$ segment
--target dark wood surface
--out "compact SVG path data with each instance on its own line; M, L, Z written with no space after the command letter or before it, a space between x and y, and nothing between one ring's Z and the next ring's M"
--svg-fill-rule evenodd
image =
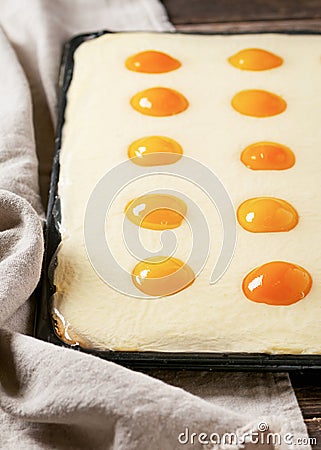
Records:
M321 4L320 0L163 0L172 21L176 25L196 24L249 21L264 21L305 19L306 20L321 18Z
M229 31L259 31L302 30L321 31L321 0L163 0L171 20L179 31L210 31L214 32ZM319 441L313 446L313 450L321 450L321 371L311 373L295 373L291 374L292 383L300 406L311 437L315 437Z
M315 373L293 373L291 376L291 380L304 418L311 437L317 438L318 442L312 449L321 450L321 375L320 371Z

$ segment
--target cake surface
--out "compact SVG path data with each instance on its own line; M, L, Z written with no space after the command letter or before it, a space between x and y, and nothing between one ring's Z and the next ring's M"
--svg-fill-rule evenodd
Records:
M321 128L319 122L321 107L321 36L273 34L210 36L146 33L114 33L84 42L76 49L73 77L68 93L60 156L60 176L58 188L62 214L61 231L62 239L58 253L58 264L54 274L54 283L57 289L53 302L53 311L59 333L66 342L102 349L142 351L312 353L321 353L321 260L320 255L321 199L319 175L321 167ZM223 232L219 215L211 201L197 185L181 178L163 175L153 175L134 181L122 189L115 198L106 220L106 237L115 259L128 273L128 283L137 260L128 251L122 237L124 209L128 202L151 191L164 188L182 192L200 207L209 225L211 236L209 255L204 268L187 288L166 297L146 299L139 296L131 297L116 291L102 280L91 265L86 252L83 227L88 200L98 181L112 168L128 159L128 146L144 136L167 136L179 143L185 155L196 159L213 171L221 180L230 196L236 211L246 200L258 197L273 197L285 200L298 212L299 219L288 232L250 232L237 223L237 242L234 256L225 274L216 284L210 285L209 281L221 248ZM286 261L304 268L313 278L312 288L302 300L287 306L276 306L249 300L242 291L242 283L248 272L271 261ZM188 101L188 108L175 115L156 117L141 114L129 103L135 94L156 86L162 86L182 93ZM289 147L295 156L295 164L285 170L252 170L240 161L240 154L254 142L274 142ZM238 93L249 89L272 92L286 101L286 109L273 116L257 117L241 114L232 107L231 101ZM124 62L134 54L151 49L166 53L179 61L182 65L166 73L141 73L128 70ZM258 71L239 70L227 61L240 50L259 47L282 57L284 63L270 70ZM186 261L193 245L197 245L197 232L193 237L187 222L183 221L175 230L177 241L176 258ZM142 228L140 232L142 242L151 252L160 249L160 231Z

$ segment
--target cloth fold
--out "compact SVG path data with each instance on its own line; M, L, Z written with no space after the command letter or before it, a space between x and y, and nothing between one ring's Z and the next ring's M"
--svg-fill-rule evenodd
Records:
M230 433L257 428L263 422L269 425L271 431L294 434L293 444L282 441L277 447L281 449L296 449L295 440L298 436L307 438L306 429L287 374L191 372L150 372L146 374L137 373L89 355L54 346L25 335L30 305L28 298L39 281L43 249L42 226L43 214L38 192L36 146L40 162L40 179L46 199L52 156L57 99L56 88L62 46L72 35L101 29L122 30L173 30L162 5L157 0L89 0L1 0L1 15L0 50L1 54L0 75L0 281L0 449L8 450L69 449L172 450L182 448L264 448L259 445L254 446L238 444L212 446L194 438L185 443L186 432L206 435ZM299 449L311 449L309 445L301 445Z
M34 210L26 200L8 191L0 190L0 277L1 281L0 288L0 326L7 326L6 321L12 317L16 311L20 309L33 292L40 277L43 249L42 226L39 218ZM22 319L25 321L29 319L28 314Z

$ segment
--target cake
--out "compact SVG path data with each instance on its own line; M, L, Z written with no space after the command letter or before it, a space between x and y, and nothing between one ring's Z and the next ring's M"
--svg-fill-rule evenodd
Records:
M52 314L58 336L66 343L103 350L177 352L248 352L304 354L321 354L321 263L320 252L321 196L319 185L321 130L319 119L321 108L321 37L316 35L254 34L232 35L197 35L145 33L109 33L82 43L75 51L73 77L68 91L60 154L60 170L58 193L61 204L60 242L53 280L56 290L52 300ZM141 170L146 176L134 178L120 189L109 204L108 189L101 191L99 201L109 207L103 232L114 259L122 270L113 274L118 288L101 278L87 252L84 227L89 202L98 184L112 169L132 165L134 174ZM234 255L226 271L214 284L210 284L211 275L220 253L224 232L217 208L199 185L192 180L156 171L158 166L175 172L185 157L195 159L210 170L221 182L234 205L237 239ZM202 214L206 219L210 236L207 257L197 269L188 257L203 243L199 228L194 225ZM146 254L158 251L158 256L138 260L123 240L124 223L128 232L139 235ZM173 254L159 256L162 232L169 230L176 235L176 248ZM90 240L101 239L94 227L96 218L91 208Z

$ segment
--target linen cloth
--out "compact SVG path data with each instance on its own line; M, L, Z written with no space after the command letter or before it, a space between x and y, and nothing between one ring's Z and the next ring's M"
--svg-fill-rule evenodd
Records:
M94 357L39 341L27 335L33 310L29 297L39 281L43 251L42 233L43 213L38 190L38 168L36 148L40 162L40 179L45 199L51 163L56 116L57 96L56 90L62 45L74 34L102 29L121 30L173 30L162 5L155 0L10 0L0 0L0 55L0 343L0 449L8 450L67 449L173 450L181 448L214 448L211 444L199 443L198 439L184 443L187 433L221 434L260 428L259 424L266 423L274 433L293 433L293 445L283 442L276 448L287 449L299 448L294 442L298 437L307 438L306 429L287 374L195 372L152 372L148 375L132 371ZM243 448L243 444L230 446L218 445L215 448ZM245 448L274 448L267 446L246 444ZM311 449L310 445L301 444L299 449ZM177 437L185 432L182 444Z

